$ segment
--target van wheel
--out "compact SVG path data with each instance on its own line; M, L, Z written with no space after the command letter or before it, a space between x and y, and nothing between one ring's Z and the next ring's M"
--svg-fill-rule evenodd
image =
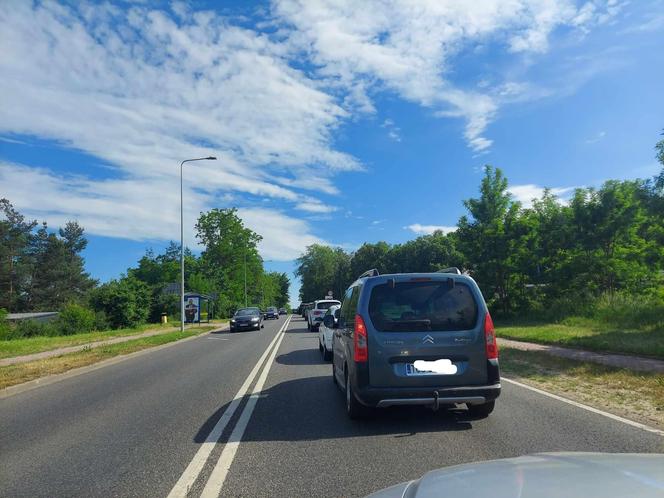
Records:
M352 391L351 383L350 383L348 374L349 373L345 372L345 387L346 409L347 414L350 418L355 420L365 418L368 414L368 408L361 404L355 397Z
M467 415L472 419L482 419L486 418L491 414L495 407L495 400L478 405L467 405L468 409Z

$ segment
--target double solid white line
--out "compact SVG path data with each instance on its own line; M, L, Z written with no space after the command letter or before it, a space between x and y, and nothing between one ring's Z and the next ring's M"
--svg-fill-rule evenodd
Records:
M235 427L218 460L201 495L203 497L217 497L221 491L229 470L238 448L259 396L267 378L270 369L290 321L292 315L289 315L285 322L261 356L225 411L197 452L169 494L168 498L175 498L186 497L189 490L202 471L211 453L250 387L260 372L260 376L257 381Z

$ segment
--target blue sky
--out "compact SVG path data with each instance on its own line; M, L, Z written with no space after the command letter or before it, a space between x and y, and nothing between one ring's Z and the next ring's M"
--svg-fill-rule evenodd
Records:
M0 47L0 196L7 197L20 211L55 228L72 218L83 224L91 241L85 253L87 270L102 282L121 274L149 248L159 251L179 235L178 163L184 158L216 155L220 160L186 166L185 209L188 245L194 245L193 224L198 212L215 207L238 207L245 223L264 237L260 249L269 269L292 273L295 259L309 243L326 243L352 250L366 241L402 242L439 227L451 231L464 211L461 200L476 195L484 163L501 167L507 175L513 195L526 204L546 186L556 189L563 201L575 186L599 186L605 179L647 177L658 172L653 147L664 127L664 1L584 1L513 0L509 2L379 1L349 2L278 0L269 3L213 2L30 3L17 0L0 4ZM291 301L296 302L298 284L294 282Z

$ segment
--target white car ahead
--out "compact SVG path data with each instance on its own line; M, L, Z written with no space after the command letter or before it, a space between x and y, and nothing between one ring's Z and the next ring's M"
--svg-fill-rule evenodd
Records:
M334 305L341 305L340 301L332 299L325 299L323 300L318 300L313 302L311 309L309 309L307 316L307 329L310 331L318 331L319 327L328 308Z
M320 323L318 334L319 338L319 349L324 360L328 361L332 359L332 343L334 330L326 327L324 323ZM337 304L328 308L324 316L331 315L334 317L335 323L338 319L334 313L342 307Z

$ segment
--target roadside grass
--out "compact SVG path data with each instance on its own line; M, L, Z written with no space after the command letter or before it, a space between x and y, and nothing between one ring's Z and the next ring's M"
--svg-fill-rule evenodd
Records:
M664 374L638 372L610 367L593 363L559 358L540 352L524 351L501 347L500 356L501 371L505 376L588 405L652 426L664 429Z
M182 334L179 330L111 345L94 348L87 348L81 351L41 360L14 365L0 367L0 389L15 385L49 375L62 373L72 369L93 364L119 355L123 355L197 335L215 329L217 325L204 325L187 329Z
M38 336L25 338L6 340L0 340L0 359L31 354L66 347L73 346L125 336L138 334L149 331L158 330L165 332L178 330L179 324L173 322L166 325L158 324L145 324L130 328L91 332L64 336ZM227 322L227 320L212 320L210 324L222 324ZM201 326L207 326L205 323Z
M496 328L497 336L504 338L544 344L552 344L600 352L604 352L628 354L664 359L664 329L656 327L644 328L637 330L621 329L587 318L574 317L565 319L559 323L548 323L520 321L496 321Z

